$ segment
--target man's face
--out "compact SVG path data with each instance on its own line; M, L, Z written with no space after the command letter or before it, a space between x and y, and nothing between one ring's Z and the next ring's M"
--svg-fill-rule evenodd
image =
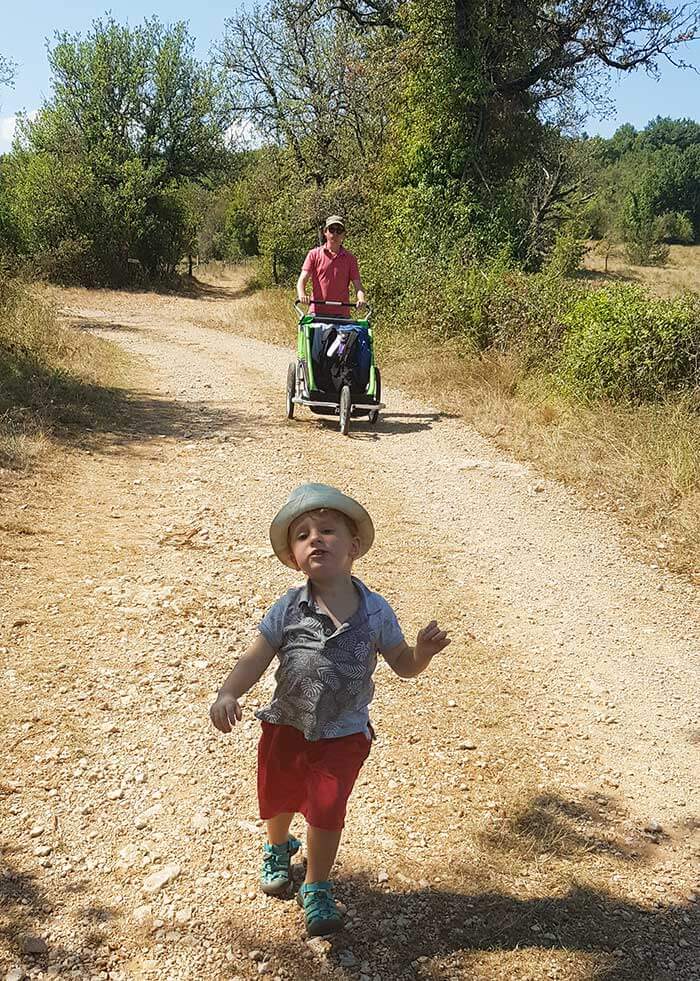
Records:
M333 224L325 229L324 233L327 245L333 250L336 251L341 246L345 236L345 230L341 225Z

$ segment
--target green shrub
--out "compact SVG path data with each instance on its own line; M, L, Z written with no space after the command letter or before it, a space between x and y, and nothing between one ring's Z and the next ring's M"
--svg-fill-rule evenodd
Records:
M692 222L687 214L678 212L666 212L657 218L655 227L658 238L665 242L681 244L691 244L694 240L694 231Z
M634 285L608 287L582 295L564 316L564 322L568 328L561 359L561 374L573 389L587 397L639 402L659 400L700 384L700 296L689 293L674 299L663 299L652 296L644 288Z
M564 277L571 276L579 269L587 250L587 245L584 239L577 235L575 229L568 229L557 235L552 252L548 259L546 266L550 272Z
M647 195L640 193L630 192L629 200L625 209L622 226L622 235L626 250L627 257L633 264L645 266L662 265L667 261L669 251L668 247L660 242L657 227L657 222Z

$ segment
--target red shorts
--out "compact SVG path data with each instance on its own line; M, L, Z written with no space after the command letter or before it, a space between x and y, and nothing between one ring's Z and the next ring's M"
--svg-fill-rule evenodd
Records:
M359 772L370 751L372 741L362 732L337 738L308 741L300 731L293 727L267 723L262 721L262 733L258 748L258 795L261 819L266 820L287 812L302 813L311 826L325 830L339 830L343 829L347 802Z

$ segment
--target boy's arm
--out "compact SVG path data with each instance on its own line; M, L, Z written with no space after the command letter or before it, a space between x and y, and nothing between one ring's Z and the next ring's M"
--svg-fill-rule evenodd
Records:
M451 643L446 631L440 629L437 623L434 619L426 627L419 631L415 647L411 647L404 641L400 644L383 652L383 656L395 673L404 678L410 678L418 675L427 668L434 656Z
M261 632L233 669L220 689L216 700L210 709L210 717L216 728L225 733L230 732L236 721L240 721L242 714L238 699L258 681L273 659L276 653Z

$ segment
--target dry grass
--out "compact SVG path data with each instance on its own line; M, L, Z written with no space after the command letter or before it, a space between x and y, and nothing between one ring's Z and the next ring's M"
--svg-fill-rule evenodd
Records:
M637 282L647 286L660 296L665 297L677 296L687 290L700 291L700 246L687 246L675 245L671 246L667 263L659 267L632 266L625 258L623 247L617 247L609 258L607 274L605 270L605 260L599 243L591 242L589 250L584 259L584 269L597 279L614 281L625 280Z
M88 425L94 413L108 414L116 393L109 387L117 384L126 372L127 359L118 347L59 323L56 309L40 289L19 283L3 281L0 285L0 467L27 469L46 457L58 432L69 425Z
M418 393L440 408L460 415L504 449L521 459L534 462L544 474L580 488L592 504L616 513L641 544L673 570L697 576L700 565L700 419L690 399L667 405L628 408L608 403L592 406L572 403L539 381L523 381L514 360L500 355L467 360L447 344L429 357L414 355L420 348L415 338L385 338L382 361L391 368L391 383Z

